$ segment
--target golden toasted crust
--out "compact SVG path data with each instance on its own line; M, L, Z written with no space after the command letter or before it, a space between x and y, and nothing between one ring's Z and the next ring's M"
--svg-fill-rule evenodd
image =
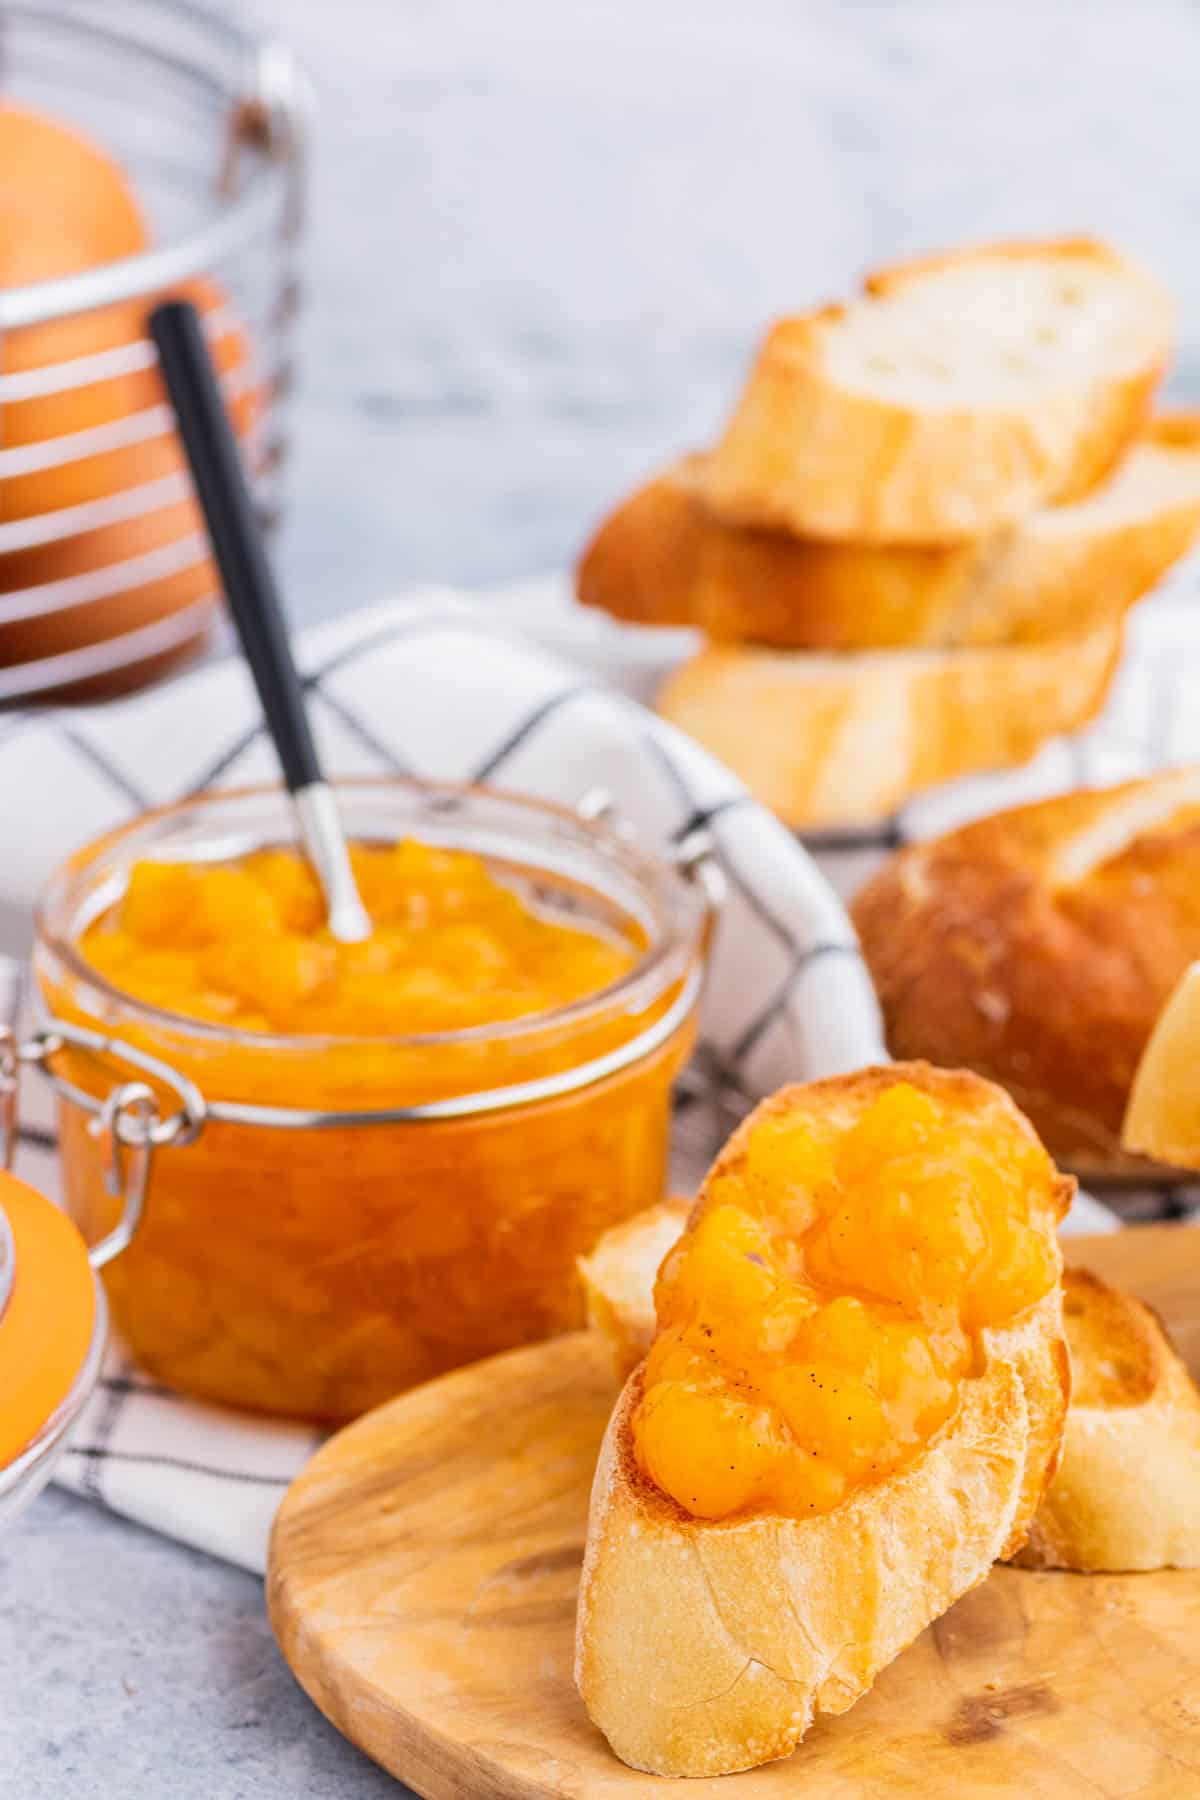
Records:
M1200 955L1200 771L1176 771L1107 790L1079 792L994 815L932 841L903 849L862 889L851 910L883 1009L888 1046L896 1054L969 1067L1005 1086L1032 1120L1055 1159L1086 1173L1118 1173L1148 1166L1121 1150L1120 1132L1131 1081L1157 1015L1185 967Z
M688 456L666 474L642 486L602 523L585 549L576 569L576 594L582 604L598 607L627 622L655 626L688 626L695 623L695 593L702 578L700 564L707 551L704 516L693 491L693 476L704 459Z
M710 1523L688 1516L642 1475L633 1456L631 1422L641 1391L640 1369L630 1376L609 1424L594 1481L578 1613L575 1677L589 1711L623 1761L658 1774L698 1776L722 1774L788 1755L818 1713L844 1712L904 1646L1020 1543L1055 1465L1067 1400L1068 1379L1058 1288L1008 1328L983 1333L984 1369L966 1384L958 1412L909 1468L872 1488L859 1489L832 1512L803 1521L767 1514ZM903 1078L953 1104L984 1110L1025 1134L1031 1130L1001 1092L969 1075L915 1064L859 1072L777 1094L739 1129L713 1167L716 1176L743 1157L748 1134L762 1117L808 1109L852 1120L879 1092ZM1072 1183L1057 1182L1043 1221L1049 1239L1070 1198Z
M1101 244L1083 240L989 246L898 266L867 277L867 295L883 301L925 288L936 295L939 282L973 266L983 272L1000 263L1104 271L1137 309L1138 327L1116 343L1102 342L1067 374L1047 370L1039 384L1006 395L982 384L977 401L913 393L872 375L870 355L856 368L852 384L838 380L829 347L870 301L783 320L770 331L705 477L704 493L711 510L732 523L779 527L807 536L899 543L953 543L997 530L1045 503L1082 494L1109 469L1142 426L1170 349L1170 302L1157 282ZM944 322L934 306L920 357L906 341L895 345L897 358L937 363ZM1003 329L1008 282L997 282L993 300Z
M1064 1273L1064 1319L1072 1366L1073 1390L1059 1470L1039 1509L1026 1544L1015 1559L1024 1566L1097 1572L1200 1566L1200 1395L1156 1315L1138 1300L1110 1288L1089 1272L1069 1269Z
M1190 546L1200 525L1200 415L1176 414L1156 419L1113 478L1076 503L1042 509L1009 531L957 546L875 545L801 539L782 532L727 526L708 511L698 491L706 458L692 455L641 488L604 521L583 555L577 573L578 598L631 623L699 627L716 641L756 643L773 647L845 650L892 647L943 647L1038 641L1114 619L1149 589Z
M981 559L977 547L931 548L845 544L798 538L785 533L727 526L707 510L697 487L707 459L694 454L642 487L603 523L585 551L577 570L577 598L634 624L696 626L718 641L837 650L942 642L969 567Z
M671 674L658 696L657 710L732 768L754 795L794 828L862 825L886 818L912 794L946 779L1021 763L1050 736L1079 728L1100 709L1119 660L1123 632L1119 623L1043 643L970 649L864 652L842 656L711 646Z

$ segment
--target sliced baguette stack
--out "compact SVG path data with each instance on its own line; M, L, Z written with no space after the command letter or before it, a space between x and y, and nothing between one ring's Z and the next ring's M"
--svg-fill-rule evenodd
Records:
M698 626L711 643L666 682L659 710L713 750L790 823L807 828L873 823L918 789L953 776L1024 761L1046 737L1079 727L1099 709L1120 655L1124 613L1190 545L1200 528L1200 416L1147 417L1170 347L1170 302L1157 281L1100 243L1072 241L985 247L872 275L859 301L779 323L769 333L724 436L710 455L690 455L636 493L601 526L578 567L579 599L637 624Z

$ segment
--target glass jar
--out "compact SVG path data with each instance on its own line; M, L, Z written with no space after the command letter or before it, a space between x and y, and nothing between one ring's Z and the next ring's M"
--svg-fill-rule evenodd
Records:
M34 971L47 1022L47 1066L59 1089L64 1180L68 1206L88 1240L111 1230L122 1192L153 1170L138 1231L105 1275L115 1320L137 1359L160 1380L201 1397L280 1414L342 1420L450 1367L569 1329L582 1321L574 1261L604 1230L662 1196L673 1084L693 1042L714 898L697 869L652 857L606 817L483 790L389 779L344 783L338 793L348 837L369 844L409 839L472 852L545 914L620 935L636 952L629 970L605 990L554 1010L497 1024L415 1037L270 1035L185 1019L110 987L79 954L80 936L122 896L132 865L145 858L216 862L292 841L289 801L275 788L201 797L143 818L78 853L49 881L38 911Z

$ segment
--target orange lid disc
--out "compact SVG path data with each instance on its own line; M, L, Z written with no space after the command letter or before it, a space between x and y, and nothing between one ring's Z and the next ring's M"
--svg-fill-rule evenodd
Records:
M15 1254L10 1268L0 1263L0 1467L15 1459L66 1400L87 1357L95 1327L96 1282L83 1239L67 1215L38 1192L9 1175L0 1173L0 1210L7 1218Z

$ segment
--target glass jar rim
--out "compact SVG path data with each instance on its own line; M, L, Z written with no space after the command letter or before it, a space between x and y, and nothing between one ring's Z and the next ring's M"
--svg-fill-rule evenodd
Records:
M156 1029L211 1045L233 1043L253 1051L340 1051L355 1047L428 1051L506 1044L564 1027L586 1025L591 1018L621 1005L623 998L658 975L661 993L703 952L710 901L689 877L685 863L654 855L625 828L564 804L482 783L454 782L412 776L384 774L345 777L329 783L341 798L358 793L369 799L392 793L446 807L478 801L507 808L531 823L572 830L580 847L619 862L643 893L661 890L665 899L657 912L658 933L628 969L606 987L559 1006L498 1022L429 1033L303 1033L260 1032L192 1017L146 1002L110 981L81 954L74 928L78 907L69 906L75 886L138 833L165 821L203 815L219 805L289 799L277 781L202 792L145 812L82 847L57 866L43 885L34 907L35 938L61 961L70 974L126 1013ZM64 926L52 925L49 914L56 901L69 912ZM546 874L531 838L528 867ZM683 922L669 918L668 900L683 908ZM272 837L238 852L280 841Z

